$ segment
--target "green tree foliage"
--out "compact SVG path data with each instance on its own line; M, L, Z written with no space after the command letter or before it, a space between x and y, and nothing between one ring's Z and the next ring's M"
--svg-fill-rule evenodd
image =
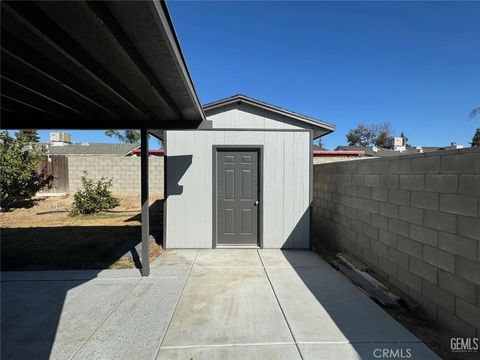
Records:
M474 147L480 146L480 128L477 128L475 133L472 139L471 146Z
M106 129L105 134L110 137L114 137L120 140L125 143L131 143L135 144L140 143L141 132L138 130L122 130L124 131L116 130L107 130ZM163 141L159 139L157 139L159 147L163 149Z
M387 147L387 140L393 132L389 123L385 122L380 124L373 124L369 126L364 124L360 124L354 129L350 129L346 136L349 146L366 146L373 145L381 147Z
M472 147L480 146L480 128L477 128L475 133L472 139L472 142L470 143ZM470 117L473 118L477 116L480 116L480 107L476 107L469 113Z
M41 189L50 185L53 177L42 172L38 172L37 167L40 161L45 156L46 148L39 146L33 146L28 142L26 137L22 136L14 138L6 131L0 131L0 162L1 166L0 177L0 204L2 211L6 211L12 208L31 204L33 196Z
M114 137L120 140L125 143L139 143L140 141L141 134L139 130L107 130L106 129L105 134L110 137Z
M40 138L39 134L38 134L37 130L32 129L28 130L24 129L26 130L20 130L15 133L16 138L27 143L35 143L39 142Z
M75 193L72 206L69 210L69 216L76 216L80 214L92 214L106 211L120 205L119 199L114 196L110 190L112 183L112 179L107 180L106 178L102 178L96 182L92 179L88 178L88 173L84 171L84 176L81 177L82 188Z

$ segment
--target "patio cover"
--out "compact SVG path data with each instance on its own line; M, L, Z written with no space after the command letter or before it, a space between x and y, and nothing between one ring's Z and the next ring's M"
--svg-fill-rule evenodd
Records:
M146 128L156 136L156 129L173 129L196 128L205 117L197 97L170 18L165 2L151 1L2 1L1 28L1 101L2 128L9 129L29 128L40 129L125 129Z
M141 129L142 267L142 272L146 277L149 273L148 161L148 132L158 137L164 129L195 129L205 117L196 94L165 2L156 0L142 1L1 1L1 129Z

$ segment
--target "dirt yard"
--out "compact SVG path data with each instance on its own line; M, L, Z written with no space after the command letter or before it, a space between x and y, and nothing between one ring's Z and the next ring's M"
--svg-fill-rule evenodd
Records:
M105 214L68 217L66 210L72 204L73 196L61 197L39 198L34 206L30 208L15 209L10 212L0 214L1 236L1 271L10 270L92 269L140 267L139 245L141 241L140 195L115 194L120 198L120 206ZM161 196L150 195L151 259L155 258L161 251L163 212L163 204Z

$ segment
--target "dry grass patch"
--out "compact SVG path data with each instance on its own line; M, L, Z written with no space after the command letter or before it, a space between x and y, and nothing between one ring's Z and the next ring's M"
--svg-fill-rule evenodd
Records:
M1 270L32 270L129 268L138 267L141 254L137 254L138 245L141 241L140 200L138 195L120 195L120 205L111 212L100 214L69 217L65 211L71 204L73 197L39 199L34 207L26 209L16 209L7 213L0 213L1 234ZM150 223L156 240L151 243L150 257L152 261L161 251L161 228L163 219L162 202L151 196L151 206Z

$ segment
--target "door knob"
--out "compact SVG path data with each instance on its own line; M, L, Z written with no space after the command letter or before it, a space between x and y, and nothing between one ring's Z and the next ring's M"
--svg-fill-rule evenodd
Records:
M259 203L259 201L257 200L254 202L254 206L257 206Z

